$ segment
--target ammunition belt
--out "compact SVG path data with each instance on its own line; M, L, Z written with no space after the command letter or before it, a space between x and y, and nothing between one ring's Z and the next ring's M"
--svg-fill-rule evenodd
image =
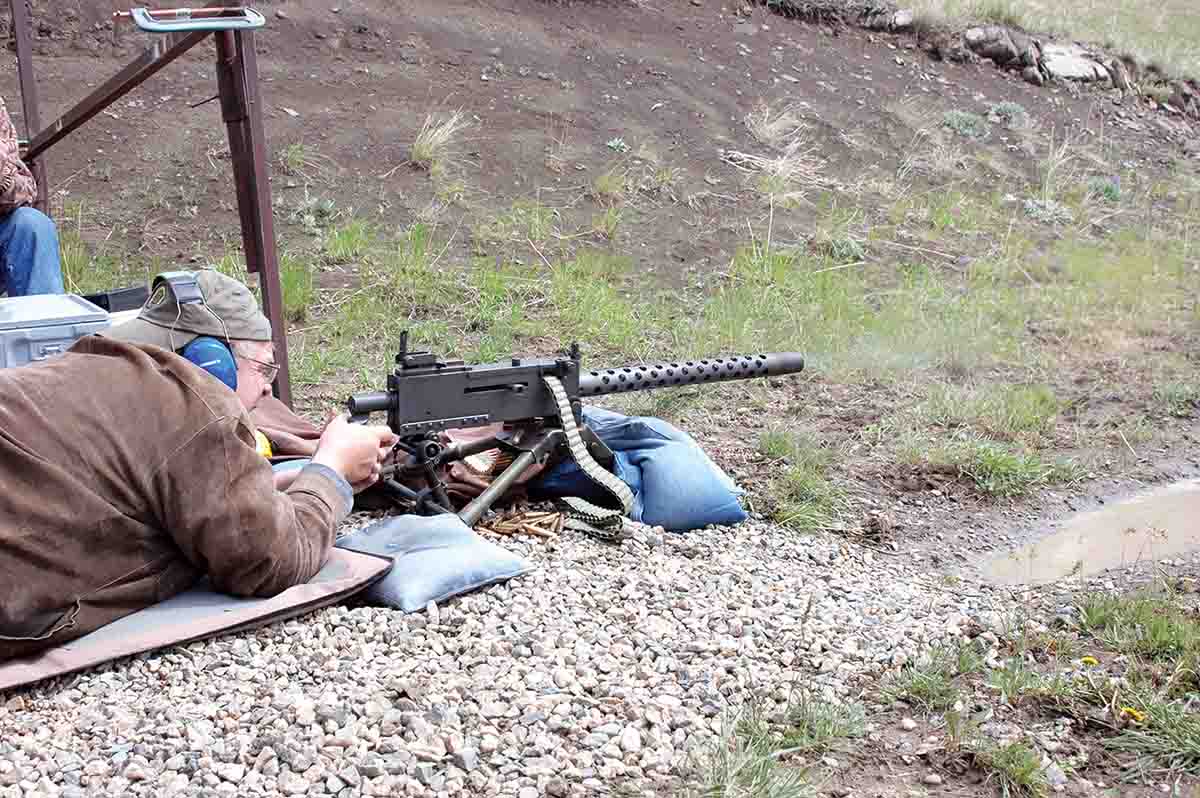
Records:
M602 487L620 503L622 510L617 510L599 506L577 497L562 497L556 500L556 506L565 516L564 527L571 528L605 541L616 541L625 537L625 518L633 509L633 494L625 483L598 463L588 451L576 424L574 415L566 391L557 377L543 376L544 381L554 398L558 408L560 420L571 456L589 478Z

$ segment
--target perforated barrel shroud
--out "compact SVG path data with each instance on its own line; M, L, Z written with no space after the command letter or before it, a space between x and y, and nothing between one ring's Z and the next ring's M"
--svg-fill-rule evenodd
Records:
M794 373L804 370L804 357L796 352L737 356L593 370L580 374L579 396L590 396L719 381L744 379Z

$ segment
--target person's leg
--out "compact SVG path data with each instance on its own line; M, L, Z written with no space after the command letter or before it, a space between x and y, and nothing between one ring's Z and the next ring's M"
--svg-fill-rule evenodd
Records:
M0 219L0 289L4 289L10 297L38 294L64 294L57 232L53 220L34 208L20 207Z

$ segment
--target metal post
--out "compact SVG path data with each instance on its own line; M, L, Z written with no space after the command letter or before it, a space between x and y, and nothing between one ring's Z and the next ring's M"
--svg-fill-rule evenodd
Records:
M258 89L258 74L252 31L215 31L217 55L217 78L223 118L226 123L243 237L243 243L248 271L258 275L264 310L272 325L276 360L280 365L274 388L276 396L290 407L292 403L286 331L272 212L269 178L266 167L265 140Z
M19 84L21 93L26 138L31 140L40 129L40 120L36 80L33 75L32 55L30 37L31 21L25 0L10 0L11 18L17 51ZM25 162L36 180L37 194L34 207L49 216L50 212L48 181L44 164L35 154L25 156Z

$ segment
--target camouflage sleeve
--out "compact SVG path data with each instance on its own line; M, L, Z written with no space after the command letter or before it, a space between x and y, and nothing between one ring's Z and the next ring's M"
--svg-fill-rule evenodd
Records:
M6 213L18 207L33 204L37 195L36 182L28 168L21 159L16 129L9 115L4 101L0 98L0 213Z

